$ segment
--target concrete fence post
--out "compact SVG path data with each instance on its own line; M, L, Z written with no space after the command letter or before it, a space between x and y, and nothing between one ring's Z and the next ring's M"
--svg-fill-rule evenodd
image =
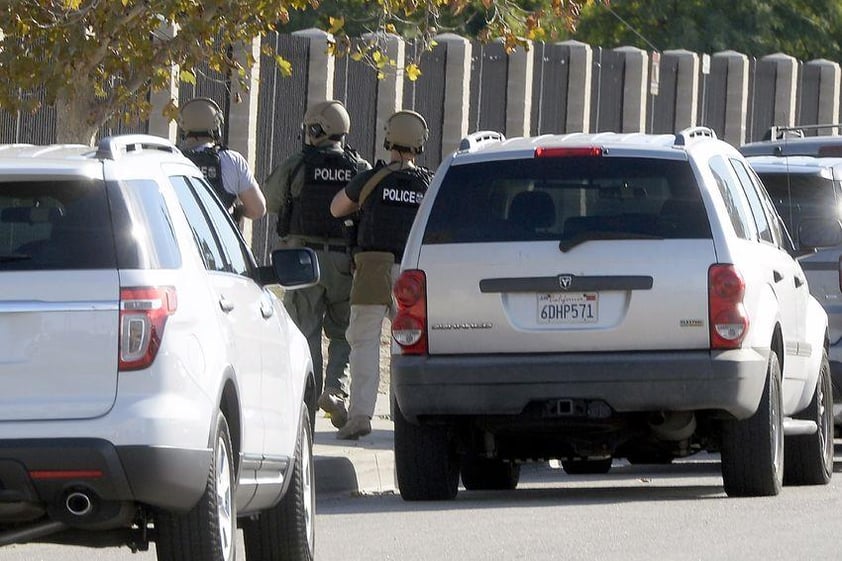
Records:
M714 54L712 58L725 60L727 64L727 80L725 98L725 111L723 140L727 141L736 146L740 146L745 143L747 125L749 84L749 61L746 55L733 51L723 51Z
M248 91L244 91L237 80L232 80L231 87L231 100L228 117L228 145L231 149L241 153L247 160L252 171L256 168L257 144L259 83L260 73L260 51L261 41L258 36L248 43L237 45L234 50L234 56L246 70L246 79L249 85ZM243 234L246 240L250 240L252 236L252 220L244 219ZM254 64L249 65L248 56L252 58Z
M292 35L309 39L309 49L307 77L306 107L321 101L332 99L334 87L335 57L328 52L328 45L333 42L333 35L319 29L312 28L293 32Z
M675 103L675 129L680 130L697 125L700 64L699 54L685 50L669 50L664 52L664 61L674 59L677 64Z
M569 51L569 62L565 132L590 132L591 95L593 68L593 51L590 45L578 41L568 40L557 44L566 47Z
M371 43L376 43L383 54L391 61L395 62L396 68L389 68L383 73L383 77L378 80L377 87L376 122L375 139L375 159L389 160L389 153L383 147L386 120L396 111L402 109L406 43L399 35L375 33L363 35L362 40Z
M533 42L529 41L526 47L519 47L509 55L508 72L506 90L506 137L526 136L530 135L534 58L531 50Z
M842 78L842 71L839 63L823 59L817 59L805 63L812 67L818 67L820 77L819 84L819 92L817 114L817 123L822 124L833 124L839 122L840 104L840 82ZM837 129L820 130L820 134L838 135L841 131Z
M798 60L791 56L780 53L777 53L760 58L761 61L771 63L776 67L775 77L774 108L773 123L777 125L791 126L795 125L798 78Z
M625 46L613 50L623 54L625 59L625 69L623 91L622 124L622 132L645 132L646 128L647 108L647 98L649 67L648 63L649 57L647 52L634 47Z
M446 57L444 95L444 106L442 128L441 153L443 157L457 150L461 139L467 135L468 129L470 98L470 82L472 51L472 43L467 39L455 34L448 33L436 36L435 41L446 46Z
M149 117L148 128L149 134L169 139L173 143L177 142L177 133L178 127L177 122L164 115L164 111L168 104L179 98L179 69L177 65L171 65L169 72L169 83L161 90L153 91L150 96L151 109ZM178 27L174 25L163 25L159 30L159 35L163 38L173 38L177 33Z

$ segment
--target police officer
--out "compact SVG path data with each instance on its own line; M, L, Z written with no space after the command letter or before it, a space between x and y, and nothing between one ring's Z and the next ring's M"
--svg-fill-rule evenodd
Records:
M322 276L317 286L288 292L285 296L285 304L295 322L307 338L313 360L319 397L318 406L329 414L334 427L341 428L347 420L348 375L346 371L350 349L345 335L350 314L349 299L351 284L350 257L346 241L343 222L330 214L330 203L334 194L359 172L370 169L371 165L343 143L350 127L348 111L340 101L328 100L313 105L306 111L303 124L304 146L301 152L292 155L275 169L266 181L269 210L278 213L277 233L286 245L309 247L317 251ZM322 354L322 331L328 339L326 368Z
M392 283L397 274L411 225L432 177L432 171L415 164L416 156L422 152L428 136L428 129L424 117L413 111L403 110L391 115L386 124L384 147L390 151L390 163L379 161L373 170L359 174L333 198L330 209L333 216L342 217L359 211L360 216L354 278L351 295L351 314L347 337L351 346L350 363L351 382L349 420L336 436L341 439L356 439L371 432L370 420L373 415L379 382L379 349L383 317L392 311Z
M230 210L237 220L241 215L254 220L266 215L266 200L245 158L239 153L221 144L223 121L222 112L217 103L211 99L204 97L198 97L190 100L181 107L179 112L178 123L183 135L181 148L184 154L201 169L225 207Z

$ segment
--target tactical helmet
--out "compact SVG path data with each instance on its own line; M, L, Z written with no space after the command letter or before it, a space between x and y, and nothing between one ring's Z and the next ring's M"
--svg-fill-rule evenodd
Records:
M422 152L429 133L425 119L419 113L409 110L402 110L393 114L387 121L385 129L384 147L388 150L410 151L418 155Z
M304 116L304 123L305 142L313 146L319 146L329 141L340 141L349 132L350 124L350 118L345 106L338 100L326 100L315 104L309 107Z
M215 101L206 97L198 97L190 100L183 105L179 112L178 124L186 136L208 136L219 140L222 136L222 129L224 121L222 111Z

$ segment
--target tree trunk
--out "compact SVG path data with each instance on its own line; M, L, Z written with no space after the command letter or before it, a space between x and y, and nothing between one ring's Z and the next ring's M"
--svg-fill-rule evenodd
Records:
M96 133L102 123L92 123L92 117L95 113L92 109L95 103L93 94L80 90L74 96L71 92L59 94L56 103L56 142L63 144L78 144L93 145Z

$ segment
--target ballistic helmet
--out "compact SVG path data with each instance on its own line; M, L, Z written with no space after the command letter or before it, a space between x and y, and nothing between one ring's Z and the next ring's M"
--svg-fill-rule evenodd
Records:
M198 97L190 100L183 105L179 112L178 125L187 137L208 136L218 140L222 137L222 129L224 121L222 111L215 101L206 97Z
M329 141L341 141L349 131L350 125L350 118L345 106L338 100L327 100L315 104L309 107L304 116L304 123L305 142L313 146L319 146Z
M423 151L429 133L425 119L419 113L409 110L402 110L393 114L386 122L385 131L384 147L388 150L392 149L419 154Z

